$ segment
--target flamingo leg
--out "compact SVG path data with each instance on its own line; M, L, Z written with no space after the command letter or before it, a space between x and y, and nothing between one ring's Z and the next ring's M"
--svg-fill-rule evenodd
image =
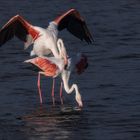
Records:
M53 77L53 81L52 90L52 98L53 106L55 106L55 101L54 92L55 80Z
M40 75L41 75L39 71L38 76L38 80L37 84L39 93L40 100L40 104L42 104L42 95L41 88L40 79Z
M60 98L61 104L62 106L64 102L63 101L62 88L62 83L61 81L60 90Z

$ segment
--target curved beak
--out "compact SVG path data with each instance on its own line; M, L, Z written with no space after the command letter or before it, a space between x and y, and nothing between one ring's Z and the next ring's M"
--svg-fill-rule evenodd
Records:
M81 109L83 106L83 105L82 101L79 101L78 104Z
M79 106L79 107L83 107L83 104L82 99L80 94L76 96L76 100Z

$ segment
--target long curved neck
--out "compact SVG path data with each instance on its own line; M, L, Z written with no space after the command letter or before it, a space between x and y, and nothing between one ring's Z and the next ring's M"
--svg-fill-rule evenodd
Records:
M79 93L79 92L77 84L72 84L71 88L70 86L69 88L69 84L68 81L69 83L70 71L68 71L64 70L62 74L62 78L64 86L65 91L69 94L73 92L74 89L77 97Z
M59 58L63 58L65 62L66 64L68 60L67 59L67 55L66 50L64 46L63 40L59 38L57 41L57 45L59 53Z
M67 53L66 52L63 41L61 41L63 40L59 38L57 41L57 45L59 53L60 58L63 58L63 53Z
M69 94L73 92L75 90L77 96L78 91L78 87L77 84L72 84L72 86L70 88L68 82L66 81L62 82L64 83L64 87L67 93Z
M62 73L62 78L64 86L65 91L69 94L73 92L74 89L75 91L75 98L79 106L82 107L83 105L80 93L78 89L78 88L77 84L72 84L72 85L70 88L68 83L69 81L70 71L64 70Z

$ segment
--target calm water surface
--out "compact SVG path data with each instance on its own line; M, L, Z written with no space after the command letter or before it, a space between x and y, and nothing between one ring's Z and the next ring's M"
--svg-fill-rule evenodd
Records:
M31 71L27 65L21 62L29 58L29 53L30 49L26 51L23 50L23 42L22 42L15 38L4 45L0 50L0 125L0 140L76 140L125 140L140 140L140 55L140 0L119 0L115 1L109 0L85 0L87 1L75 0L68 1L62 0L60 1L56 0L48 1L42 0L36 1L30 0L22 2L14 0L13 1L3 0L0 4L0 24L1 26L10 18L18 13L23 16L35 25L46 27L50 21L60 13L72 7L78 9L85 18L90 29L94 36L94 45L89 45L80 41L65 31L59 35L64 39L64 41L67 47L67 50L71 56L80 51L84 53L88 56L89 66L83 75L79 76L73 74L71 78L71 83L76 82L79 86L84 102L84 107L81 113L62 114L60 113L58 93L60 82L58 78L55 91L57 103L56 107L52 108L51 97L50 95L51 91L52 78L42 77L42 87L44 98L44 103L42 107L39 104L38 94L36 85L37 73ZM74 95L69 96L65 94L65 105L71 105L75 106Z

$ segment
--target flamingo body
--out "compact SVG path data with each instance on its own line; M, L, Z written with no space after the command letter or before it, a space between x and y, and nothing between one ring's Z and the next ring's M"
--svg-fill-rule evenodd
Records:
M39 37L34 41L33 46L32 54L31 55L33 54L39 56L43 56L51 54L49 53L53 53L53 54L56 58L60 58L57 48L57 37L58 31L57 33L56 27L53 22L51 22L47 29L44 29L40 27L34 26L34 29L38 31L39 33ZM28 46L27 44L27 46L26 49Z

